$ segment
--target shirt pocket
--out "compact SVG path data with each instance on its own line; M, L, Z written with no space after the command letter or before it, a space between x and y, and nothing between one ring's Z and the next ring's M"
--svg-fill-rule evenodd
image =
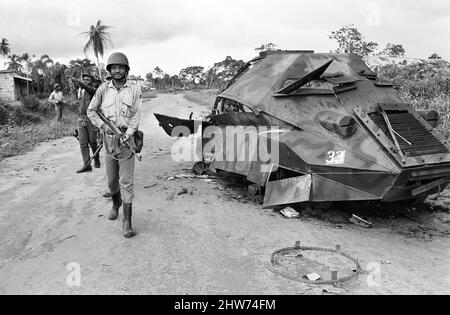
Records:
M115 116L114 102L114 98L110 96L106 96L102 104L102 110L104 114L107 118L111 118Z
M132 99L133 101L132 95L127 93L128 94L123 95L121 99L122 103L121 106L120 115L123 117L127 118L131 118L132 114Z

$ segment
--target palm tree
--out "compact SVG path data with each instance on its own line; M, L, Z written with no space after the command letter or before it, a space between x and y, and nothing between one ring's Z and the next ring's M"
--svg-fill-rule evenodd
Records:
M38 83L38 91L45 92L51 89L50 80L51 82L51 69L54 65L54 61L47 55L42 55L41 57L36 59L32 64L32 68L31 75L33 80Z
M87 58L83 59L79 59L69 61L69 67L72 76L80 77L80 81L82 78L82 74L85 72L91 73L91 69L95 69L95 65Z
M33 64L31 56L27 53L23 53L20 57L21 62L23 63L24 71L27 77L29 78L31 74L33 68ZM29 81L27 81L27 89L28 95L30 94L30 90Z
M13 54L6 58L10 60L4 64L7 65L7 70L12 70L20 72L22 72L23 68L23 66L21 63L21 57L17 55Z
M109 26L102 25L102 22L99 20L96 25L92 25L89 31L81 33L87 36L88 41L84 48L84 53L87 54L87 52L91 47L97 60L97 62L100 79L103 80L102 75L99 57L103 57L107 44L113 44L110 38L111 34L107 30L111 27Z
M7 39L3 38L1 42L0 43L0 54L3 58L10 54L11 49L10 51L9 43Z
M24 70L24 72L28 75L30 74L33 66L32 58L29 53L25 53L20 56L20 59L23 64Z
M10 49L9 44L7 39L3 38L0 44L0 53L2 56L6 56L10 53Z

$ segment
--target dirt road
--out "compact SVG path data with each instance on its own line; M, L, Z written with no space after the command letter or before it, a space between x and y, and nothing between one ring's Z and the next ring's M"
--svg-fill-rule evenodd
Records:
M380 282L370 287L367 282L368 274L364 274L346 284L340 289L342 294L425 294L450 293L450 245L448 233L438 233L429 224L440 224L441 232L448 226L448 213L428 214L434 220L422 222L408 219L380 220L373 230L347 224L334 224L312 218L289 220L270 210L262 210L259 204L228 197L240 192L234 189L223 188L216 182L193 179L178 179L167 181L168 177L183 173L193 164L172 162L170 151L174 141L165 135L153 116L153 112L185 117L192 111L199 116L205 108L187 101L180 95L160 95L155 99L145 102L142 128L146 135L143 162L137 162L134 225L138 235L129 241L121 236L121 221L111 222L106 218L111 202L101 197L105 184L104 168L82 175L74 174L82 162L76 139L67 138L43 144L27 155L7 159L0 162L0 294L97 294L319 294L321 287L300 284L275 276L266 267L272 252L278 249L291 246L298 240L307 245L331 248L340 243L344 251L359 259L364 269L371 261L380 264ZM67 279L72 271L70 263L79 264L81 273L81 287L68 286ZM177 195L185 187L189 193Z

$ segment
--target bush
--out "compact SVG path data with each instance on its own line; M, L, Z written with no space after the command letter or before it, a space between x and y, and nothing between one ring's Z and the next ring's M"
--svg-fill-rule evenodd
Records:
M8 107L6 105L0 104L0 125L4 125L8 124L10 117L10 111Z
M28 112L39 114L46 117L50 117L54 114L54 110L53 105L46 101L40 101L37 97L33 96L29 96L31 97L26 97L22 100L22 104L25 111L30 111Z
M393 82L399 91L399 95L403 102L411 105L418 110L435 110L439 112L441 118L441 122L437 129L444 135L446 139L450 139L450 64L445 61L436 61L433 62L413 64L404 66L394 65L389 65L383 66L377 69L381 78L389 80Z
M10 116L9 124L13 125L20 126L31 123L36 124L36 123L40 123L42 121L42 117L39 113L35 113L25 110L23 107L19 106L13 108L11 118Z
M15 107L13 110L12 117L11 121L13 125L23 125L26 121L26 113L23 107Z
M34 112L39 112L40 107L40 103L37 97L33 96L30 96L23 98L21 101L24 108L29 111Z
M413 97L418 97L424 99L431 99L443 94L450 94L450 70L445 63L418 63L405 66L391 65L380 67L379 72L382 77L391 80L401 91L405 92Z

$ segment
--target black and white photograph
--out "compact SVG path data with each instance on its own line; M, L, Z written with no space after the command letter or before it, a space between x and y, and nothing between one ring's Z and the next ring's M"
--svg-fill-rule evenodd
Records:
M372 295L450 295L450 2L445 0L329 0L317 1L295 0L262 1L250 0L67 0L0 0L0 295L132 295L159 296L152 301L169 312L253 311L267 313L284 310L300 296Z

